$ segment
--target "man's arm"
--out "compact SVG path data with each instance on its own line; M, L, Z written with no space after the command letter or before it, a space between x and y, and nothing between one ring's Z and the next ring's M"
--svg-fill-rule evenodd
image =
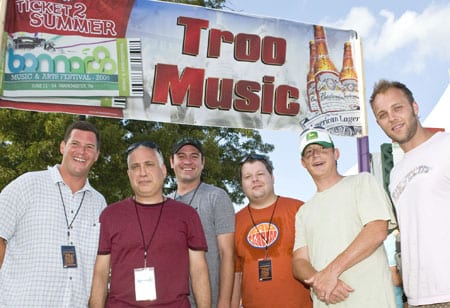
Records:
M0 237L0 269L3 263L4 258L6 251L6 243L5 239L4 239Z
M227 307L228 308L230 307L232 294L233 290L234 274L234 233L225 233L217 236L217 240L220 257L220 286L218 299L217 308Z
M211 290L209 278L209 274L204 251L197 251L189 249L189 255L190 273L193 291L196 303L198 308L207 308L211 307Z
M110 261L111 255L110 254L106 255L97 255L96 262L95 262L93 279L92 284L91 293L89 303L89 308L105 307L107 295L107 289L109 276L110 266Z
M239 308L241 303L241 290L242 276L242 272L236 272L235 275L234 279L234 283L232 297L231 308Z
M316 273L311 279L307 279L305 282L311 285L319 295L323 296L326 302L329 302L331 294L337 284L339 276L346 270L370 256L384 241L387 235L388 221L382 220L376 220L366 224L350 245L341 253L325 268L321 271Z
M292 260L293 266L293 271L294 277L301 281L305 283L306 280L312 277L317 271L313 267L310 262L307 246L302 246L304 247L299 248L294 251Z
M395 286L402 286L402 278L397 268L397 266L392 266L390 267L391 271L393 284Z
M317 272L313 267L310 261L307 246L305 246L295 250L293 254L293 271L294 277L306 284L306 282L313 277ZM335 287L332 292L328 303L336 304L337 303L345 300L353 290L353 289L342 281L338 280ZM320 300L324 301L324 299L311 285L313 291Z

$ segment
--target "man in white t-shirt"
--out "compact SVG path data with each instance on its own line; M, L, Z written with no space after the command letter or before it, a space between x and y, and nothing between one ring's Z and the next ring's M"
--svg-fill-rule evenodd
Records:
M402 270L404 288L410 307L450 307L450 222L450 134L441 132L434 133L422 127L418 117L419 109L411 91L401 82L381 80L375 86L370 99L370 103L377 122L389 138L397 142L405 153L401 161L395 164L391 171L389 189L397 212L401 234Z

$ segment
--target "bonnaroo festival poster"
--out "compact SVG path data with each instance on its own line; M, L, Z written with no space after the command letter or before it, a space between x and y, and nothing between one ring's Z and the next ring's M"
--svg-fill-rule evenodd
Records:
M208 126L301 131L310 126L322 126L335 135L357 136L361 134L363 84L361 46L356 32L268 17L256 16L189 5L147 0L70 0L64 1L12 0L7 2L0 68L1 94L0 107L51 112L62 112L141 120Z

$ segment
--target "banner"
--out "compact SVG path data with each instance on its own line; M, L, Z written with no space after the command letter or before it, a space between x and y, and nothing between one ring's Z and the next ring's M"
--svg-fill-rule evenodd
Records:
M197 125L244 128L301 130L311 126L322 126L334 134L352 136L361 134L361 95L363 87L360 42L355 31L343 30L273 18L253 16L195 6L147 0L109 1L104 0L64 1L15 0L8 3L6 29L9 45L5 52L6 66L3 97L9 109L18 100L31 109L34 103L46 104L77 105L79 110L92 106L99 108L119 108L123 118ZM124 86L125 92L115 88L113 93L106 83L83 80L85 72L70 71L73 67L88 66L90 57L106 59L105 53L119 65L127 62L128 72L141 70L143 80L134 83L138 94L132 94L131 85ZM25 70L39 71L40 75L29 76L38 88L23 90L27 85L27 75L16 75L14 81L11 69L21 66ZM68 64L50 67L57 51L63 52ZM132 70L129 58L134 52L142 55ZM44 59L15 64L14 57ZM128 47L130 40L139 42L136 50L130 51ZM117 51L118 42L125 46L121 55ZM40 87L53 87L53 91L41 91ZM90 71L89 78L96 78L97 74ZM82 46L62 42L79 42ZM41 75L50 78L42 82ZM51 77L50 72L59 76Z
M17 32L8 37L5 64L5 75L2 95L16 97L67 96L142 96L142 65L132 66L132 57L136 48L140 56L140 39L99 39L74 36L67 36ZM137 57L137 61L141 62L141 58Z

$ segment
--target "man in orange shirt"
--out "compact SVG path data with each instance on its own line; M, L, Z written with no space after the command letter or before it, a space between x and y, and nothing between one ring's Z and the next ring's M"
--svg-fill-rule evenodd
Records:
M235 245L235 278L232 302L232 308L238 307L241 303L245 308L258 307L312 307L309 291L303 284L294 278L292 271L292 255L294 242L295 224L295 214L303 203L299 200L278 196L274 192L274 186L273 165L267 156L256 154L250 154L240 163L240 175L242 188L250 203L236 214Z

